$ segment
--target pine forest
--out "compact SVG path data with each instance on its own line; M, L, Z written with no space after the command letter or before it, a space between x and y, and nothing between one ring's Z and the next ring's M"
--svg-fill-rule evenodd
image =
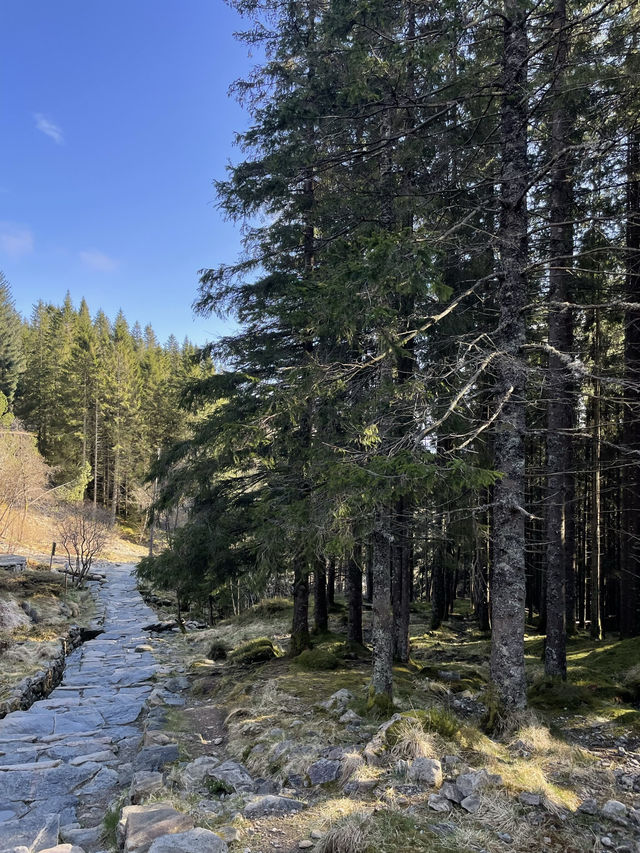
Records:
M266 691L245 724L258 689L240 666L248 661L273 690L287 665L311 691L314 677L366 674L366 686L350 711L355 733L407 712L426 737L467 738L465 749L480 749L453 712L474 716L477 738L509 738L533 706L551 726L601 705L619 723L615 704L624 703L628 733L638 729L640 596L640 5L626 0L438 0L229 0L246 24L240 38L256 66L230 90L247 117L224 177L214 182L218 208L242 235L242 251L194 274L194 310L200 318L218 317L228 331L204 344L158 340L152 329L68 295L60 306L39 301L28 318L18 315L12 297L21 282L0 281L0 506L31 499L8 488L15 436L26 435L40 491L102 513L144 549L136 574L141 590L162 608L186 650L195 623L209 639L199 687L202 696L236 696L224 729L239 739L232 754L258 776L278 771L285 796L316 784L256 750L248 726L281 725ZM318 842L321 853L448 850L636 850L598 829L573 841L560 815L574 800L557 800L548 763L527 787L552 803L530 841L491 812L505 839L427 845L401 821L360 843L352 821L384 821L375 810L351 816L350 834ZM391 772L425 783L410 767L436 753L406 743L386 740ZM387 772L367 752L388 730L382 727L359 759L363 774L339 778L361 786ZM636 832L640 803L623 805L615 833ZM448 821L461 801L441 792L429 805ZM425 674L443 711L428 710L415 683ZM538 750L520 733L504 766ZM608 757L635 753L627 740L615 740ZM241 633L258 613L264 637Z

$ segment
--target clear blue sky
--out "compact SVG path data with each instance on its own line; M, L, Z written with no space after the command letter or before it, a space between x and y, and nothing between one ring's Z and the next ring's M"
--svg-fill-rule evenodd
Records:
M227 92L230 83L253 67L247 46L234 40L233 33L245 23L221 0L2 0L0 14L3 45L0 54L0 266L10 282L18 310L27 315L38 298L60 304L68 289L76 306L84 295L93 313L100 307L112 318L120 307L131 322L151 323L162 341L171 333L202 343L222 331L221 321L194 317L190 306L196 295L199 269L235 259L240 247L238 227L224 221L216 206L212 178L223 176L227 161L241 156L233 144L234 132L245 128L248 118Z

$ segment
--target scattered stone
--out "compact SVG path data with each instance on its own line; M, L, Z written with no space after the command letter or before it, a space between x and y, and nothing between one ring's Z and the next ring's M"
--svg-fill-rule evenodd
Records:
M433 787L439 788L442 784L443 779L442 774L442 766L439 760L425 758L416 758L409 767L408 775L411 780L420 783Z
M603 847L608 849L613 848L614 844L611 838L607 836L601 836L600 838L600 842Z
M221 745L223 743L224 739L223 737L217 737L213 740L213 744L217 746Z
M43 848L38 848L39 853L86 853L81 847L67 843L62 843L51 847Z
M318 707L328 711L338 712L343 713L346 709L349 702L353 700L354 696L351 692L343 688L335 692L328 700L318 703Z
M239 840L240 834L238 830L234 827L230 825L225 825L217 829L217 833L225 842L230 843L234 842Z
M511 835L509 833L503 832L498 832L497 835L498 839L507 844L511 844L513 840Z
M437 812L449 812L452 808L450 801L445 797L438 794L431 794L428 799L428 807Z
M306 808L305 802L282 796L274 795L266 795L250 802L245 806L244 813L245 818L251 819L267 815L282 815L294 813Z
M253 780L244 766L232 760L228 760L211 770L207 774L209 778L225 785L237 792L242 791L247 791L253 789Z
M187 831L164 835L155 839L149 848L148 853L227 853L228 849L227 844L220 836L209 830L202 828L196 828Z
M63 842L82 847L90 847L98 844L102 837L104 830L104 826L100 823L99 825L87 828L73 827L62 827L60 830L60 837Z
M615 800L608 800L602 808L602 814L609 818L625 818L627 815L627 807L622 802Z
M340 761L326 759L322 758L310 766L308 770L309 779L312 785L320 785L329 783L338 779L341 773L341 765Z
M474 795L469 795L462 800L460 804L467 812L474 813L478 811L481 805L481 802L478 796Z
M489 785L498 785L502 784L502 778L496 774L489 774L484 768L482 770L461 774L456 779L456 784L463 796L467 797L478 790Z
M310 838L315 840L319 840L323 838L325 834L321 831L316 829L314 829L310 831Z
M362 723L362 718L352 710L348 709L345 713L340 716L339 722L346 724L358 725Z
M536 807L540 806L542 801L541 796L535 793L531 792L524 791L519 794L518 799L521 804L527 806L531 806Z
M133 804L139 804L144 798L157 791L162 789L163 785L163 774L157 771L139 771L133 775L129 793L129 801Z
M167 764L177 761L179 757L178 745L174 743L170 743L165 745L143 747L137 755L134 762L134 771L159 771Z
M460 804L464 798L457 786L453 783L449 782L445 782L440 789L440 795L445 797L449 800L454 802Z
M597 801L592 798L588 798L582 802L578 808L579 812L590 815L596 815L598 812L598 808Z
M301 840L298 845L299 850L300 849L309 849L313 847L314 845L313 841L309 840Z
M179 812L167 803L158 803L151 805L135 805L123 807L122 816L118 825L117 834L125 853L147 853L154 840L170 833L177 833L194 828L193 821L190 816Z

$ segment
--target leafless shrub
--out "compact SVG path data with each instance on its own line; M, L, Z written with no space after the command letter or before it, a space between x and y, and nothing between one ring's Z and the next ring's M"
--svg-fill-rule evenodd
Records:
M88 502L77 505L68 505L61 516L58 525L60 543L67 553L69 570L71 574L74 585L81 586L89 572L94 559L99 555L108 540L111 527L111 517L107 511Z

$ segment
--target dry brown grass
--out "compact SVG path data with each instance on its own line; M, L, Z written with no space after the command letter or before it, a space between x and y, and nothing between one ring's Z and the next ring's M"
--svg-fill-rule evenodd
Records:
M372 811L357 811L342 820L330 828L320 841L317 847L317 853L365 853L370 844L373 828Z
M422 723L418 719L411 717L404 717L398 724L393 736L398 738L391 750L391 758L410 760L423 757L428 758L437 757L439 753L434 736L424 730Z

